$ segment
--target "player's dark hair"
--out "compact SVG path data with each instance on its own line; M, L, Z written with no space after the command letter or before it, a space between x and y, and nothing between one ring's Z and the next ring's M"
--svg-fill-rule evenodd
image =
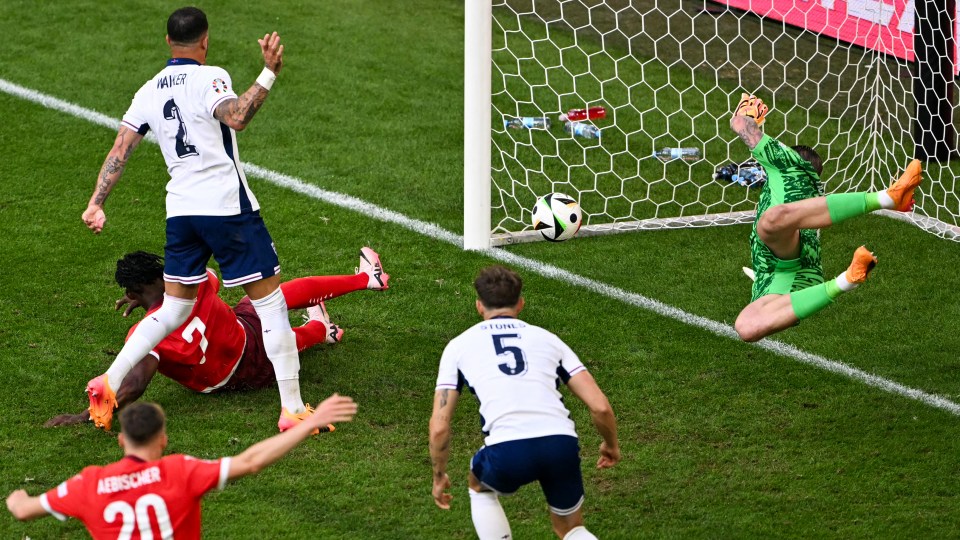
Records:
M138 293L143 291L144 287L153 283L157 280L163 278L163 271L164 267L163 260L159 255L141 251L126 254L122 259L117 261L115 279L118 284L125 289Z
M811 163L811 164L816 171L818 176L822 175L823 167L822 160L818 153L811 147L803 145L798 145L792 147L802 158Z
M169 38L174 44L183 46L193 44L201 39L208 29L208 24L207 19L203 11L195 7L184 7L173 12L168 19L167 24L167 34Z
M125 407L120 413L121 431L129 442L136 446L143 446L151 441L162 432L165 426L165 415L160 406L154 403L137 402Z
M517 273L501 265L495 265L482 269L475 281L474 286L481 302L486 308L495 309L515 306L519 301L522 289L522 279Z

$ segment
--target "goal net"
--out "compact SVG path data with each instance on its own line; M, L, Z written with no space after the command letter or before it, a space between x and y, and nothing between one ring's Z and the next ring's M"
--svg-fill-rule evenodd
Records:
M466 137L465 248L478 248L539 239L530 222L535 199L549 192L563 192L580 201L585 222L580 235L637 230L734 224L752 221L759 189L713 179L716 167L749 158L749 151L729 128L729 118L741 92L755 93L772 107L764 130L784 143L812 145L824 159L824 184L826 192L883 189L915 155L914 120L918 112L914 95L913 0L736 0L467 0L466 105L465 130L486 130ZM960 169L946 161L925 163L925 183L914 212L904 218L944 238L960 240L960 203L955 188ZM560 113L603 106L605 117L588 121L601 129L600 139L576 137L565 131ZM653 154L661 148L698 148L700 160L660 160ZM550 128L506 127L504 119L547 117ZM484 94L486 99L472 120L470 110Z

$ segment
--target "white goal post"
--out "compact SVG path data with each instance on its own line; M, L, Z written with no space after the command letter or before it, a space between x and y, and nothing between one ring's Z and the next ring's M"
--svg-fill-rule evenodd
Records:
M745 160L750 155L726 124L741 90L758 94L772 107L765 129L784 143L814 146L824 159L824 185L827 192L882 189L914 155L925 158L925 183L913 213L898 216L946 239L960 240L960 200L956 190L960 167L949 162L955 156L956 62L942 51L954 46L952 29L957 22L955 0L690 0L465 0L464 117L464 249L475 249L540 239L529 223L536 197L556 190L580 200L585 222L579 236L636 230L710 226L752 222L759 190L712 179L715 167ZM600 139L581 139L566 133L558 115L569 110L603 106L607 116L593 121L601 131ZM703 155L699 161L660 161L652 154L663 147L697 147ZM508 129L504 118L547 117L553 122L548 129Z

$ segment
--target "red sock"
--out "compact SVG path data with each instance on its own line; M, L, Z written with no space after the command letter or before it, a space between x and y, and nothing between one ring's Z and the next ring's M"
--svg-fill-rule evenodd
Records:
M296 337L297 352L301 352L318 344L325 342L327 335L327 327L319 321L310 321L302 326L292 328Z
M281 284L281 289L286 301L288 309L301 309L318 304L322 300L328 300L352 292L366 289L369 277L366 273L354 274L356 275L318 276L295 279Z

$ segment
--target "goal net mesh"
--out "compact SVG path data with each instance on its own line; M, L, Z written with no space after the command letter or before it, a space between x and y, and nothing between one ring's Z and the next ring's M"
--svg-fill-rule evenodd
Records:
M759 190L711 178L717 166L749 159L748 149L729 128L729 119L742 91L757 94L771 107L764 130L787 145L804 144L814 147L824 159L824 186L827 193L883 189L903 169L915 151L912 136L915 103L910 61L714 2L671 0L494 0L492 28L492 245L538 239L529 219L537 196L559 191L579 199L584 215L583 235L638 229L721 225L752 221ZM905 218L940 236L957 240L960 205L955 189L957 169L931 162L925 165L925 182L914 212ZM557 117L561 112L603 106L607 117L591 121L602 130L600 139L578 138L566 133ZM653 153L663 147L696 147L703 159L660 161ZM549 129L506 128L504 118L547 117L553 122ZM884 8L883 1L861 0L846 3Z

